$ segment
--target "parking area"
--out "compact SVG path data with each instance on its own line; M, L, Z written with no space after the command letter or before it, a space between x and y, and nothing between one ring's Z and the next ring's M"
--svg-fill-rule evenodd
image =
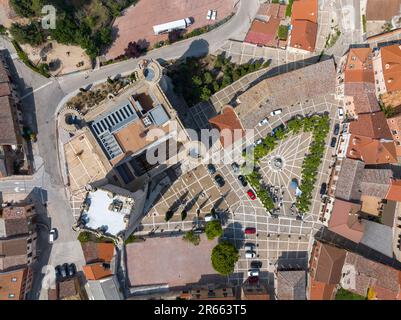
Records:
M226 17L235 10L234 6L235 0L147 0L145 1L140 1L135 5L125 10L122 15L117 18L113 24L114 36L114 41L112 45L106 53L106 59L113 59L123 54L129 43L135 41L139 44L146 46L152 46L159 41L168 39L168 34L158 35L154 35L153 26L186 18L188 17L193 19L193 24L187 30L188 32L206 25L214 24ZM211 20L206 19L208 10L213 10L217 11L216 20Z

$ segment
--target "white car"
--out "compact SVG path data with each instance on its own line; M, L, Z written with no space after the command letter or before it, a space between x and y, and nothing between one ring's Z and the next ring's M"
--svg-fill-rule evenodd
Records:
M344 118L344 111L342 107L339 107L338 110L338 116L340 120L343 120Z
M259 276L259 270L255 269L252 269L248 270L248 276L251 277L255 277Z
M245 256L245 258L250 259L256 257L256 253L252 251L246 251Z
M277 109L273 111L269 114L272 116L278 115L282 113L282 109Z
M206 216L205 214L205 222L209 222L217 219L216 218L216 217L211 214L207 214Z
M258 139L255 143L255 145L259 145L263 143L263 139L262 138Z
M212 10L208 10L208 12L206 18L208 20L210 20L212 16Z
M214 10L211 17L211 20L216 20L217 15L217 11L215 10Z
M49 237L49 243L52 244L56 238L56 228L55 230L54 228L50 230Z
M268 124L268 119L266 118L262 119L258 124L260 126L262 126Z

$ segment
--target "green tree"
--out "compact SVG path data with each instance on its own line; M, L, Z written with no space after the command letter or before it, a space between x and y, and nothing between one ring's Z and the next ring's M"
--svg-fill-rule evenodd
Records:
M35 46L42 44L45 40L45 35L38 22L32 22L26 25L23 25L16 23L11 24L10 32L12 36L18 43L25 44L29 44Z
M191 231L186 232L182 239L191 243L196 246L200 244L200 237L199 235L194 233L195 232L191 230Z
M1 23L0 25L0 35L5 35L6 33L6 29Z
M192 77L192 80L193 84L199 87L201 86L203 82L202 83L202 79L198 76L196 75Z
M219 220L215 220L207 222L205 229L205 231L206 235L209 240L213 240L214 238L219 237L223 234L223 230L221 224Z
M214 81L212 85L214 93L218 92L220 88L218 83L215 81Z
M201 90L201 94L200 96L201 100L206 101L210 98L211 94L211 93L210 89L206 86L204 86L204 88L203 86Z
M238 261L239 257L238 251L233 244L227 241L223 241L214 247L212 251L211 260L213 268L219 273L223 275L227 275L231 274L234 270L235 264Z
M210 72L205 72L204 75L204 83L209 84L213 82L213 78Z

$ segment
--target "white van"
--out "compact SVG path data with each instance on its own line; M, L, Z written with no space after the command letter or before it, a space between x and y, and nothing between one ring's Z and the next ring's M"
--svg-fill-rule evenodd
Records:
M205 222L209 222L217 219L216 218L216 217L211 214L207 214L206 216L205 214Z

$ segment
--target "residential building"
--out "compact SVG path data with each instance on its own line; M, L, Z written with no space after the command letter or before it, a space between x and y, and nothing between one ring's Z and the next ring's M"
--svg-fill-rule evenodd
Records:
M362 205L338 199L336 198L333 208L330 220L328 225L328 229L356 243L359 243L363 237L364 227L361 221L359 214Z
M330 300L334 299L338 283L340 282L342 270L346 256L346 252L345 250L316 241L312 249L309 265L309 279L308 296L309 300Z
M187 290L183 290L179 297L182 299L191 300L236 300L235 288L230 286L220 286L212 284L206 285L192 286Z
M374 112L376 113L364 114L360 114L357 120L352 121L350 124L350 134L349 143L347 151L347 157L364 161L367 165L397 163L398 161L395 146L385 117L383 112Z
M27 267L22 267L22 268L10 271L4 272L0 272L0 300L22 300L26 299L27 295L31 289L32 283L33 274L31 269Z
M0 178L10 176L19 172L14 169L22 167L19 173L31 173L29 164L27 164L25 155L26 145L21 135L22 121L22 115L20 109L20 105L16 88L10 73L7 59L5 53L0 50L0 132L2 133L0 137Z
M388 125L394 141L397 155L397 157L401 157L401 114L398 114L386 120Z
M276 296L277 300L306 300L306 274L305 270L278 270L276 273L276 283L275 287L276 291Z
M57 283L56 284L57 299L60 300L87 300L87 295L81 284L79 279L77 275L73 277Z
M268 292L268 289L266 284L260 282L259 277L256 281L249 278L248 277L244 283L243 282L241 296L241 300L270 300L270 296Z
M336 198L348 201L359 202L361 195L360 185L362 180L363 172L365 165L363 161L346 158L342 160L340 172L339 172L336 184L335 195Z
M140 189L134 193L111 184L105 184L107 185L89 186L85 199L82 204L80 215L76 226L78 229L86 230L119 241L123 241L131 234L138 224L143 215L144 202L146 198L146 194ZM100 271L99 267L95 267L97 271Z
M385 198L387 200L392 201L401 202L401 180L399 179L392 179L391 182L388 192Z
M292 8L292 12L291 23L292 27L289 41L291 47L305 51L314 52L316 42L318 26L318 0L297 0L293 2Z
M390 23L397 16L401 14L401 0L367 0L366 7L366 31L368 36L370 36L383 33L383 30L386 23Z
M112 276L113 274L112 266L115 252L115 248L113 243L103 243L87 242L82 244L82 248L87 265L83 266L83 271L85 276L87 280L98 280Z

